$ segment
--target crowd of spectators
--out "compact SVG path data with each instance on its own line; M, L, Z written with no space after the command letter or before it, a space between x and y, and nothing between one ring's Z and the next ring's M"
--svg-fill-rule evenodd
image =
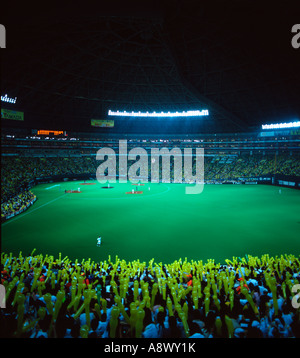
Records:
M7 201L1 204L1 220L4 220L5 218L9 218L17 214L22 212L36 200L36 197L31 191L27 190L23 190L22 192L15 196L11 198Z
M2 157L1 174L1 203L6 201L19 193L21 187L27 184L34 179L58 175L90 173L95 173L96 169L96 160L93 164L91 159L80 157L73 158L61 157Z
M299 298L293 288L300 283L300 264L299 257L288 255L272 257L265 255L259 258L251 256L229 260L222 264L209 260L205 263L198 261L179 260L170 264L156 263L153 259L147 263L138 260L129 262L118 259L98 262L71 260L67 257L62 258L60 253L58 259L50 255L35 255L34 251L27 256L1 253L1 282L6 289L6 309L1 311L1 337L39 338L222 338L300 338L300 319Z
M18 206L20 192L24 192L27 197L31 195L27 188L29 184L37 178L49 177L59 175L67 175L90 174L96 176L97 169L102 162L93 157L89 157L80 156L76 157L3 157L1 169L1 215L4 216L6 211L14 205ZM300 159L296 156L283 155L275 157L274 155L251 155L236 157L227 157L223 155L217 155L212 157L205 157L204 166L204 178L207 183L215 182L268 175L279 174L296 176L300 176ZM148 161L149 168L141 167L138 173L133 173L131 167L135 161L129 161L127 170L131 170L129 174L131 178L140 176L144 173L148 174L148 179L152 181L151 168L154 168L153 162ZM174 161L170 159L170 181L174 181ZM162 178L162 167L160 162L159 171L159 177ZM119 174L119 164L117 160L116 165L116 173ZM184 182L184 171L182 169L182 177ZM144 165L146 163L142 162L140 164ZM193 170L195 174L195 164Z
M49 176L75 174L96 174L96 171L101 162L94 157L89 157L80 156L76 157L2 157L1 176L2 176L1 199L2 202L17 194L20 186L35 179ZM295 176L300 176L300 161L297 156L281 155L276 157L273 155L246 155L234 157L227 157L223 155L218 155L211 157L205 157L204 168L204 175L207 180L220 179L236 179L240 177L253 177L267 175L279 174ZM173 177L173 173L174 163L171 159L171 180ZM149 162L149 167L147 169L149 177L151 174L151 166L154 164ZM135 161L129 161L128 170L133 162ZM115 167L118 171L118 160Z
M205 161L205 179L210 180L234 180L240 178L251 178L260 176L275 175L280 174L288 176L300 176L300 158L296 156L278 155L280 156L268 155L263 156L261 155L244 156L246 155L238 157L229 157L225 161L223 156L216 156Z

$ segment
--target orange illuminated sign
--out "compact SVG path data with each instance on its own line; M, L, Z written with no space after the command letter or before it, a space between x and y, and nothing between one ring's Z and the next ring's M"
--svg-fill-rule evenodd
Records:
M65 131L49 130L38 130L37 133L39 135L56 135L54 136L61 135L66 135L66 132Z

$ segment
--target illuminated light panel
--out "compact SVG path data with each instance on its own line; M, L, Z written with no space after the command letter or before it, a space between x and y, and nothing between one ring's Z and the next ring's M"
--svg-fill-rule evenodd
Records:
M300 121L296 121L294 122L284 123L272 124L268 124L262 125L262 129L274 129L291 128L300 127Z
M191 111L175 112L150 112L152 113L146 112L137 112L117 111L113 111L109 110L108 113L109 116L115 116L136 117L181 117L202 116L208 116L210 111L206 110L195 110Z
M1 96L1 101L9 103L11 103L15 104L17 99L17 97L13 98L9 98L6 93L4 96Z

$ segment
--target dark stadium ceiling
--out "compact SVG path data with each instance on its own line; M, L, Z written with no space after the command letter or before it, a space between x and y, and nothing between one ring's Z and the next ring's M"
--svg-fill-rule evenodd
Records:
M209 109L210 116L191 120L154 119L118 120L123 123L114 130L144 130L156 131L166 126L178 127L179 131L232 132L248 131L265 123L288 121L300 118L300 49L293 48L291 44L293 24L300 23L300 3L296 1L279 2L240 0L215 1L187 0L161 0L161 1L97 2L65 2L57 8L51 1L47 7L32 8L27 4L6 4L6 8L2 10L0 22L6 26L7 48L1 50L1 93L17 98L17 103L6 107L25 111L24 126L39 128L90 130L90 119L106 119L108 110L159 111L180 111L196 109ZM191 127L185 126L188 120Z

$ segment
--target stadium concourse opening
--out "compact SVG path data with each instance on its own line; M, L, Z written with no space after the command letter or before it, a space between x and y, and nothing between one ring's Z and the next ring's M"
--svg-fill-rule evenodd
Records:
M84 3L79 8L62 2L59 7L31 9L32 4L7 2L1 8L1 29L5 28L5 48L1 49L1 235L0 337L13 339L66 338L96 338L98 353L109 337L113 346L120 337L137 341L133 353L152 353L142 339L152 344L155 339L165 340L165 345L154 346L165 351L171 347L184 350L187 337L196 353L204 351L199 339L262 338L300 338L300 216L300 121L299 80L300 76L299 21L299 1L282 4L278 2L230 1L177 0L117 2L112 0L101 4L99 9ZM133 347L124 340L123 349Z

